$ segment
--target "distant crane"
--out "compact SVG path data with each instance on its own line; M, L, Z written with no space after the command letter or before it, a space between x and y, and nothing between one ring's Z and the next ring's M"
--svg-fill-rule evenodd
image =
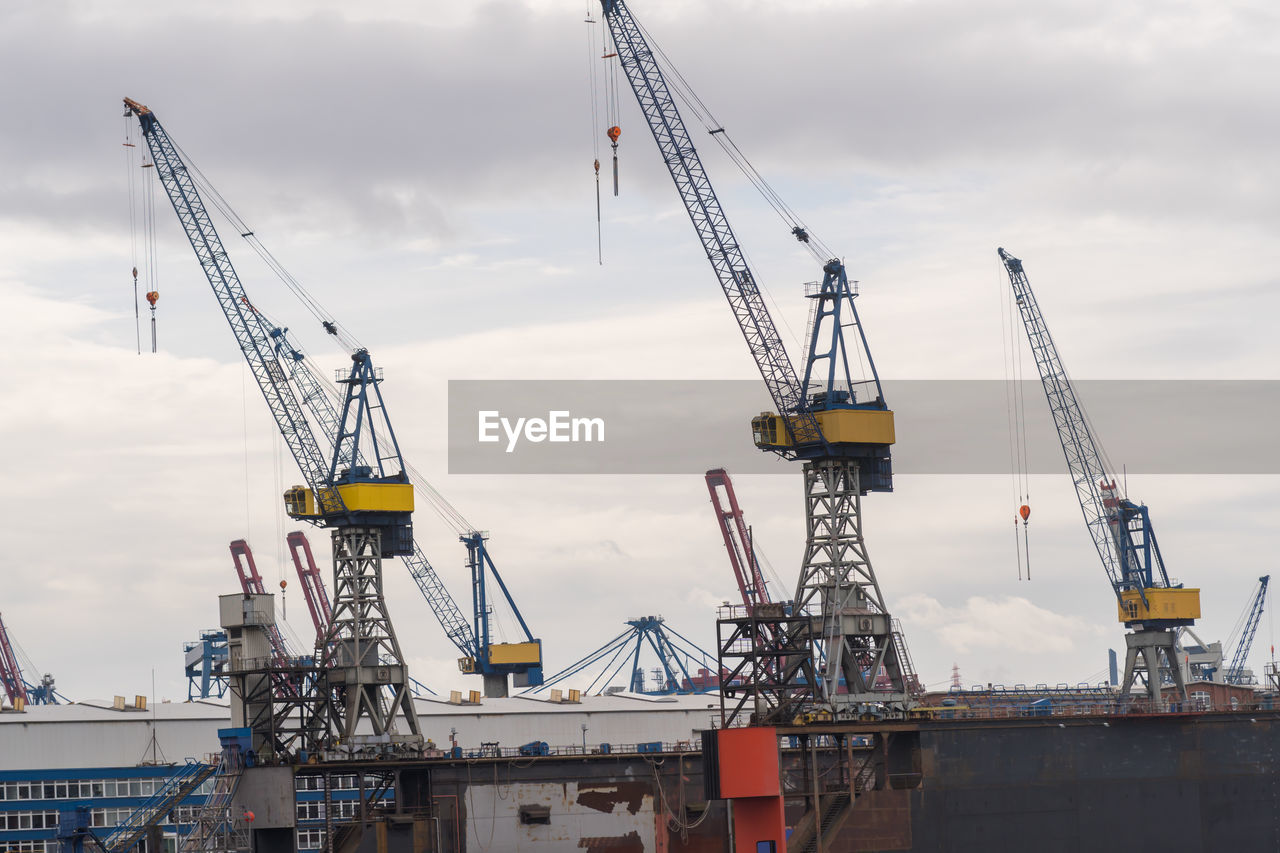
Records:
M325 386L308 365L302 352L292 344L286 328L270 323L248 298L197 188L197 173L190 169L151 109L126 97L127 112L137 117L158 175L264 397L319 511L315 517L341 514L342 495L330 487L329 478L342 475L348 487L358 482L362 472L380 469L390 458L378 458L379 448L397 447L386 418L348 429L341 411ZM410 526L403 527L407 542L384 543L384 555L401 557L449 639L464 653L458 664L462 672L483 675L486 695L506 696L508 675L514 675L517 686L536 685L542 681L541 641L533 637L484 546L484 536L467 525L465 519L424 482L419 484L455 525L465 526L460 536L468 550L474 592L484 595L489 588L485 576L494 578L526 635L520 643L500 644L487 641L492 602L487 598L473 599L473 620L470 624L413 538ZM362 389L381 381L365 349L355 348L351 358L368 363ZM328 334L339 335L338 325L327 319L322 324ZM374 455L368 459L357 437L363 435ZM212 201L237 221L215 191ZM342 459L347 466L344 473L333 468L330 461ZM269 262L277 272L286 277L272 257ZM401 470L406 486L410 481L409 472ZM254 238L246 226L242 237Z
M199 640L184 643L185 668L184 673L188 680L188 702L197 699L220 698L224 696L229 686L228 681L229 651L226 632L221 629L209 629L201 632Z
M1270 575L1259 577L1258 585L1251 600L1251 604L1239 640L1227 669L1225 679L1227 683L1237 685L1244 684L1246 680L1245 676L1246 662L1265 608L1266 596Z
M24 674L2 618L0 618L0 683L10 704L16 708L25 705L42 705L57 704L66 700L55 688L55 680L51 674L45 673L37 684L25 680Z
M626 621L627 629L597 649L545 680L545 684L525 690L524 694L538 694L576 677L583 680L591 678L585 690L586 695L598 695L617 690L655 694L681 694L714 692L720 685L714 657L665 623L661 616L648 616ZM658 660L652 677L647 679L644 659L649 651ZM620 676L625 680L625 687L617 683Z
M749 612L759 603L767 604L771 601L766 582L763 578L750 532L738 503L730 475L723 469L713 469L706 472L705 479L720 530L744 606Z
M1182 699L1186 700L1186 688L1177 656L1177 628L1192 625L1200 615L1199 590L1170 583L1146 506L1133 503L1122 493L1115 474L1107 470L1085 414L1080 405L1027 278L1022 261L1000 248L998 253L1005 266L1067 462L1082 513L1117 599L1119 620L1130 630L1126 635L1127 654L1120 695L1128 696L1138 672L1144 670L1148 695L1154 703L1161 699L1162 670L1172 681Z
M846 716L867 703L902 711L913 702L886 605L868 556L862 530L861 495L892 489L890 450L894 440L893 412L888 408L858 314L844 264L824 247L784 204L774 204L794 235L822 264L823 280L806 294L816 304L803 373L797 373L703 165L658 62L659 56L623 0L600 0L616 55L776 408L751 421L757 447L803 463L807 542L792 613L787 616L789 639L808 652L785 654L785 672L749 680L766 717L790 719L805 706L824 706ZM779 657L775 651L760 646L753 665L761 672L771 667L761 656ZM850 368L851 357L870 373L856 381ZM759 188L764 183L747 162L739 162ZM724 127L713 126L709 132L725 140Z

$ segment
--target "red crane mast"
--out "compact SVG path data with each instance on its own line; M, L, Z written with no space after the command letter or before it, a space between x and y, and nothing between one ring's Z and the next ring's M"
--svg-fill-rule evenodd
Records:
M730 562L745 606L749 613L757 604L770 603L770 599L741 509L738 504L731 480L727 471L723 469L714 469L706 472L705 479ZM721 498L722 490L724 495L723 502Z
M229 547L244 595L257 594L266 594L264 584L256 566L250 546L245 540L239 539L231 542ZM277 625L273 624L267 628L274 655L278 664L283 665L287 661L298 657L289 647Z
M295 531L287 534L287 542L318 639L325 636L331 617L331 607L329 597L323 582L323 576L317 567L308 541L302 531Z

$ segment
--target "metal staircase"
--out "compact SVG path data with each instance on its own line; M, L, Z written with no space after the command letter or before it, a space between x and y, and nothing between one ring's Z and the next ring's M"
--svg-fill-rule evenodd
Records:
M101 843L105 853L124 853L137 845L151 828L163 822L174 808L215 773L216 766L212 763L203 763L188 759L187 763L166 779L159 790L112 830Z
M191 829L183 838L179 848L182 853L194 853L213 850L230 851L249 849L248 831L243 820L232 814L231 803L244 767L243 759L238 748L226 747L217 763L214 788L206 798Z

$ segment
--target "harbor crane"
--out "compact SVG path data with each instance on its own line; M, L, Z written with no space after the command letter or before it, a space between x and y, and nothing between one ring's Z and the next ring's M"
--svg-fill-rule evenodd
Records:
M287 514L331 529L335 591L332 616L325 639L317 644L317 701L307 712L306 727L313 746L337 737L350 742L361 720L367 719L375 737L421 741L418 718L411 705L406 667L388 615L382 587L382 558L413 552L412 525L413 493L379 387L381 376L364 348L352 352L350 369L341 380L346 392L327 455L277 357L274 332L250 303L185 162L151 109L133 100L124 99L127 111L138 118L153 164L278 427L307 484L290 488L284 495ZM396 735L396 717L403 716L409 734ZM374 423L378 423L389 440L379 442Z
M26 705L37 705L58 704L66 699L55 690L55 680L51 674L45 673L38 683L27 682L2 618L0 618L0 686L12 707L20 709Z
M390 460L365 455L363 446L352 439L361 435L373 450L388 447L389 421L344 426L344 413L291 340L287 328L272 323L250 302L198 191L196 177L151 110L134 100L124 99L127 112L137 117L157 172L245 358L306 483L317 517L340 513L342 503L326 478L339 475L352 494L367 495L369 490L355 489L361 475ZM483 676L486 696L507 696L507 678L512 675L517 686L538 685L543 677L541 641L533 637L488 552L485 534L475 530L429 486L422 485L460 529L460 539L467 548L473 589L472 620L465 617L406 525L401 531L411 537L388 550L384 541L384 555L400 556L451 642L461 651L460 671ZM490 577L519 622L524 635L518 643L495 643L490 640L489 622L493 611ZM363 395L380 381L371 363L341 380L345 385L358 381ZM357 350L352 360L369 362L368 351ZM324 321L325 331L337 335L336 324ZM346 467L339 471L330 463L340 458ZM403 486L411 481L404 471Z
M1245 675L1247 659L1264 611L1270 575L1259 577L1257 588L1251 599L1251 603L1238 642L1226 671L1224 680L1229 684L1244 684L1247 680Z
M997 251L1006 269L1031 348L1086 525L1115 594L1119 621L1125 625L1127 653L1120 695L1127 698L1139 673L1144 676L1148 694L1153 703L1160 702L1162 679L1167 676L1185 701L1186 687L1177 656L1177 628L1192 625L1200 616L1199 590L1170 582L1146 505L1136 504L1125 495L1116 474L1108 469L1031 288L1022 261L1001 248Z
M750 665L762 673L783 662L774 688L753 680L758 719L790 719L805 705L825 706L841 716L856 713L859 706L875 705L902 711L912 701L887 608L868 555L862 530L861 497L867 493L892 491L891 447L895 440L893 412L887 406L843 262L829 253L793 215L788 220L792 233L822 264L823 280L806 294L813 301L812 326L802 373L795 369L695 147L651 43L623 0L600 0L618 60L771 397L775 409L752 419L753 438L758 448L802 463L807 527L806 548L793 605L782 627L791 650L763 649ZM850 359L865 365L870 375L855 381ZM757 642L778 632L751 629ZM724 137L724 127L710 127L710 133Z

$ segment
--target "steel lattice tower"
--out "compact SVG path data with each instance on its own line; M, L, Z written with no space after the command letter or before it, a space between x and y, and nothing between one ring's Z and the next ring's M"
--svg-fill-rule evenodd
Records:
M381 531L375 528L343 528L332 531L334 578L334 595L331 620L324 638L317 645L319 703L310 728L312 744L323 744L334 736L346 742L353 737L360 719L368 718L372 736L397 735L397 717L403 715L409 735L421 738L420 726L412 706L407 670L386 606L382 580Z
M810 461L803 466L807 530L805 554L796 593L794 612L810 615L808 632L821 654L817 666L822 682L821 699L837 709L862 703L907 703L909 693L891 622L866 549L862 528L859 465L847 459L836 458Z

